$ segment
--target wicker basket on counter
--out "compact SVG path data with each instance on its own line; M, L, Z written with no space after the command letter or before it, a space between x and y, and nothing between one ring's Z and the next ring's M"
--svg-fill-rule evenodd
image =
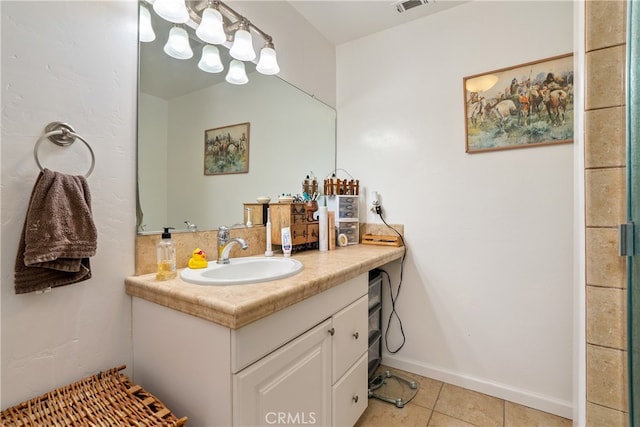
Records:
M138 385L132 383L127 376L119 373L126 366L120 366L86 378L6 409L0 413L0 426L102 426L106 427L119 426L184 426L188 417L178 419L161 401Z

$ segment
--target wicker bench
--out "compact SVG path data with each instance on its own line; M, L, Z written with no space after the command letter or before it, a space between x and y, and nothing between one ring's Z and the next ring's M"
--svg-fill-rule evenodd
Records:
M138 385L131 383L128 377L118 372L126 367L120 366L83 379L79 381L1 411L0 426L102 426L106 427L121 426L182 426L187 423L187 416L179 419L154 396Z

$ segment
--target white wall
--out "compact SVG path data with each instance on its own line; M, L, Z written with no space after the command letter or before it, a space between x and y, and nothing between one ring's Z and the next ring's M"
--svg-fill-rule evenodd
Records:
M124 290L124 278L134 272L137 7L136 2L20 2L2 1L0 5L2 16L2 128L1 160L2 215L1 364L2 409L101 370L132 363L130 301ZM33 157L34 145L48 123L61 120L72 125L91 145L95 153L96 167L88 181L91 190L94 218L98 231L98 252L91 260L93 278L87 281L58 288L47 294L15 295L13 285L14 262L30 194L39 172ZM55 150L53 144L45 141L38 152L44 166L67 173L84 174L89 166L86 149L79 142L68 148Z
M335 48L286 1L279 0L273 1L257 0L232 0L227 3L237 11L251 20L264 31L273 37L281 70L279 76L329 105L335 107L335 68L336 64L335 55Z
M385 354L385 363L568 417L572 417L572 302L573 146L569 144L470 155L465 153L463 77L572 52L572 2L480 2L470 3L337 47L338 164L367 187L380 193L385 219L391 223L404 223L409 253L397 308L404 325L407 343L398 354ZM393 328L389 345L393 348L400 340L398 329ZM380 221L368 213L368 221Z

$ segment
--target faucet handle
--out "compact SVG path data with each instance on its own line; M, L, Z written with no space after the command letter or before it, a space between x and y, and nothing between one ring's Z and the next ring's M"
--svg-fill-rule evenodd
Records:
M223 242L224 243L228 241L230 237L229 234L229 228L225 226L220 226L218 230L218 232L217 237L219 242Z

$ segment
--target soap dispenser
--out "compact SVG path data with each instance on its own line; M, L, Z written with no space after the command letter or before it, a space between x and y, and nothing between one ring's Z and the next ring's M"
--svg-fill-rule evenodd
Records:
M168 231L174 227L164 227L164 230L161 241L157 245L157 270L156 279L162 281L172 279L177 276L176 265L176 247L171 237L170 231Z

